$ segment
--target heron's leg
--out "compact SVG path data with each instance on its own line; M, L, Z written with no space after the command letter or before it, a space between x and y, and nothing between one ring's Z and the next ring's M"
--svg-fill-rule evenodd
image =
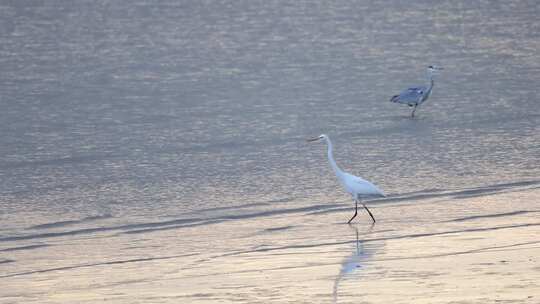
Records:
M418 104L415 104L414 107L413 112L412 110L411 117L415 118L414 117L414 115L417 108Z
M350 224L353 219L357 216L358 202L359 201L355 199L355 212L351 219L346 223Z
M365 204L362 204L363 206L371 217L373 221L374 224L376 221L374 217L370 211Z

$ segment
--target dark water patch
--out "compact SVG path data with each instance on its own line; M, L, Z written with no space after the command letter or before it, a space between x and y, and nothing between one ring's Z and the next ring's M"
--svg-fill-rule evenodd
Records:
M197 223L193 223L180 225L171 225L164 227L159 227L134 230L123 232L127 234L142 233L159 231L192 227L219 223L232 220L247 219L262 217L282 215L284 214L299 213L310 212L308 211L329 208L335 207L337 205L316 205L314 206L297 208L280 210L267 211L255 213L232 215L210 218L206 220L198 220Z
M50 223L37 225L27 228L28 229L45 229L59 227L65 226L77 223L80 222L77 220L70 220L66 221L61 221Z
M225 216L211 217L206 219L202 218L178 219L156 222L141 223L116 226L89 228L75 230L55 232L33 234L18 236L10 236L0 238L0 242L26 240L80 235L125 230L134 230L129 233L139 233L162 230L175 229L198 226L212 224L230 220L250 219L253 218L273 216L296 213L302 213L334 207L338 205L313 205L315 206L286 209L266 211L254 213L226 215Z
M474 228L458 230L453 230L429 233L419 233L384 237L374 238L367 238L359 240L363 243L386 241L405 239L409 239L437 236L443 236L455 234L502 230L505 229L510 229L540 226L540 223L529 223L527 224L521 224L501 226L478 228ZM356 240L352 241L349 240L345 241L328 242L308 244L299 244L275 247L259 248L248 250L233 252L213 257L214 258L233 256L244 254L260 252L267 252L284 250L299 249L312 248L330 246L342 245L356 243Z
M130 224L114 227L110 227L114 230L126 230L133 229L148 228L165 226L182 224L202 221L205 219L199 218L189 218L187 219L177 219L158 222L139 223L137 224Z
M294 228L296 226L292 226L291 225L287 226L271 228L264 229L263 232L273 232L287 230Z
M451 190L435 189L425 190L402 194L389 195L385 198L381 199L373 200L371 204L380 203L391 203L412 200L416 201L421 200L444 197L450 197L456 199L462 199L495 194L506 190L515 189L537 185L540 185L540 180L529 180L531 181L526 181L488 185L476 188Z
M492 187L502 187L507 188L520 187L536 185L540 185L540 180L528 180L530 181L525 181L506 183L502 183L493 185Z
M43 224L37 225L27 228L28 229L45 229L61 227L71 225L98 220L112 218L112 215L108 214L104 214L106 215L101 215L86 217L82 219L78 220L73 220L61 221Z
M268 203L281 203L290 202L294 200L294 198L288 197L286 198L284 198L272 200L268 201Z
M161 231L179 229L209 225L224 222L224 220L209 220L207 221L203 221L196 223L180 225L175 225L163 227L155 228L150 228L131 230L123 232L121 233L126 234L137 234Z
M498 193L504 192L505 189L485 189L483 190L476 190L466 191L466 192L451 196L452 199L457 199L455 200L464 199L468 199L478 197L484 197L486 196L500 194Z
M540 226L540 223L528 223L526 224L520 224L500 226L488 227L478 228L474 228L459 230L455 230L439 232L429 233L421 233L408 235L389 237L383 238L367 239L363 240L364 242L375 241L388 240L410 238L415 238L435 236L441 236L462 233L476 232L493 231L504 229L511 229L529 227Z
M13 247L9 248L1 249L0 252L7 252L14 251L29 250L39 248L48 247L52 245L44 244L37 244L35 245L21 246L17 247Z
M504 190L525 187L536 185L540 185L540 180L532 180L530 181L525 181L509 183L503 183L490 185L464 190L453 192L450 193L453 198L467 198L474 197L496 193L500 192Z
M104 232L109 232L113 231L134 229L150 227L164 226L177 224L181 223L185 223L201 221L203 219L177 219L175 220L166 221L160 222L155 222L135 224L130 224L126 225L105 227L89 228L75 230L56 232L33 234L27 235L6 237L0 238L0 242L25 240L34 239L49 238L67 236L71 236L89 234Z
M160 257L142 258L103 262L104 263L94 263L52 268L4 275L0 275L0 278L14 277L52 272L99 266L113 265L129 263L145 262L150 261L172 259L197 255L197 253L192 254L178 255ZM540 226L540 223L528 224L501 226L481 228L459 230L431 233L423 233L406 235L389 237L373 238L361 239L362 243L383 241L396 239L413 238L470 232L488 231L493 230L518 228L523 227ZM347 240L349 241L333 242L286 246L267 248L262 248L253 250L239 251L213 257L211 259L222 257L239 255L243 254L259 252L266 252L282 250L311 248L325 246L331 246L347 244L356 244L358 240ZM449 255L449 254L432 255L423 257L416 257L394 258L397 259L406 259L434 257ZM540 243L540 241L530 242L504 246L499 247L512 247L530 244ZM471 250L460 254L471 253L482 250L494 249L492 248L485 248L483 249ZM4 260L8 262L13 262L13 260Z
M530 213L535 213L540 212L540 211L533 211L522 210L518 211L503 213L492 214L482 215L471 216L459 218L447 221L445 222L458 222L472 220L488 218L492 218L510 216L525 214Z
M490 251L488 252L502 251L515 250L519 247L523 246L530 245L540 244L540 241L533 241L529 242L525 242L508 245L496 246L485 247L476 249L460 251L456 251L452 252L438 254L422 255L407 257L402 257L379 259L375 259L372 261L382 261L403 260L412 260L430 258L444 257L455 256L461 255L468 254L480 253Z
M321 204L319 205L315 205L307 207L294 208L277 210L273 210L254 213L245 214L231 215L227 216L219 217L219 219L232 220L241 219L245 219L261 217L273 216L286 214L299 213L304 213L317 210L322 210L335 207L340 205L332 204Z
M170 229L197 226L207 224L219 223L220 222L232 220L249 219L253 218L274 216L287 214L300 213L304 213L315 210L319 210L328 208L332 208L338 206L334 204L323 204L311 206L295 208L265 211L252 213L240 214L235 214L213 217L205 218L182 219L160 222L138 224L121 226L120 229L139 229L128 233L140 233L146 230L141 228L150 228L145 231L156 231L166 229Z
M45 273L57 271L71 270L75 269L102 266L114 265L131 263L146 262L160 260L174 259L184 257L192 256L198 254L195 253L191 254L186 254L169 256L157 257L141 258L121 260L114 261L110 261L99 263L93 263L76 265L68 266L38 270L16 273L9 274L5 275L0 275L0 278L5 278L23 276L28 275Z
M105 219L106 219L114 217L110 214L105 214L103 215L99 215L86 217L81 221L89 221Z
M2 259L1 261L0 259L0 264L3 264L15 262L15 260L7 259Z
M71 236L96 233L122 229L118 227L102 227L100 228L91 228L59 232L43 233L26 235L18 236L12 236L0 238L0 242L27 240L35 239L50 238L66 236Z

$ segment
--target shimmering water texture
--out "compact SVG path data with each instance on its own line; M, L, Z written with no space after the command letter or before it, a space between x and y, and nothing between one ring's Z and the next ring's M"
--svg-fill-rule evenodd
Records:
M540 166L540 113L538 85L540 81L540 8L535 1L349 1L327 2L301 1L117 1L0 1L0 237L0 298L2 303L420 303L540 303ZM337 163L346 171L372 181L388 196L366 202L378 221L374 226L363 209L351 225L345 224L353 213L353 202L341 188L327 162L325 144L308 144L304 140L322 133L332 136ZM425 84L427 65L442 66L431 97L416 112L414 120L407 106L391 103L390 98L408 86Z

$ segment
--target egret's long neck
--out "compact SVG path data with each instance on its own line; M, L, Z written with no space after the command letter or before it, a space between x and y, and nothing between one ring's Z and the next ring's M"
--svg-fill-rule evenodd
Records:
M335 173L338 177L343 175L343 173L336 163L333 156L333 148L332 143L329 138L325 138L328 146L328 159L331 166Z

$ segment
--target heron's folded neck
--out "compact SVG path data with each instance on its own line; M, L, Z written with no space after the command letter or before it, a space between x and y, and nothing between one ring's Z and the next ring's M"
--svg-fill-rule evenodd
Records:
M428 89L431 89L434 85L434 74L432 72L428 72L428 78L427 76L428 84Z
M428 76L428 82L426 95L430 95L432 90L434 86L434 75L431 73L429 73Z

